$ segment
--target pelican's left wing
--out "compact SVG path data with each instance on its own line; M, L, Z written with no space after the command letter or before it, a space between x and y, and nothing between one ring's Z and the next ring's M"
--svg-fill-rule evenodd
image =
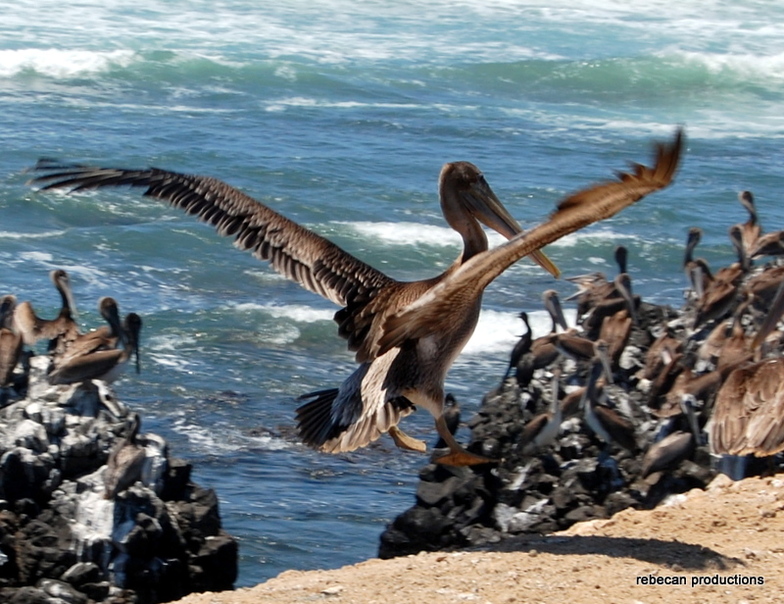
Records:
M428 293L386 320L383 335L378 341L378 354L400 345L403 341L422 338L432 333L448 329L452 315L448 310L469 298L481 295L485 287L516 261L535 250L590 224L608 218L647 195L663 188L671 183L679 163L683 144L683 131L678 129L671 144L657 144L654 167L633 164L633 171L618 173L618 180L601 183L580 191L562 200L548 221L492 249L474 256Z
M136 170L103 168L75 165L58 165L42 159L32 170L48 172L31 180L32 184L41 184L43 189L64 188L77 191L114 186L146 187L145 195L165 201L214 226L221 235L234 237L235 247L250 251L260 260L269 260L272 267L287 278L341 306L362 304L380 288L394 282L389 277L346 252L333 243L276 212L221 180L209 177L184 174L155 168Z

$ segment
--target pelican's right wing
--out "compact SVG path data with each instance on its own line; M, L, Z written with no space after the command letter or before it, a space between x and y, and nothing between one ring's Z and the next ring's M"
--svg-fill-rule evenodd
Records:
M223 181L209 177L185 174L154 168L139 170L102 168L76 165L58 165L48 161L40 161L32 170L48 172L31 180L32 184L43 184L42 189L65 188L75 191L117 186L146 187L145 195L165 201L214 226L221 235L234 237L237 248L250 251L260 260L269 260L272 267L287 278L341 306L353 305L394 280L356 258L328 240L288 219Z
M669 145L657 144L654 167L633 163L633 171L618 174L617 180L600 183L580 191L562 200L547 222L523 233L495 248L473 256L453 273L423 296L387 320L384 325L384 336L377 342L380 355L406 340L423 338L432 333L448 329L452 315L449 310L466 299L480 295L484 288L512 264L524 256L566 235L595 222L608 218L647 195L663 188L671 183L679 163L683 144L683 130L678 129L673 141Z

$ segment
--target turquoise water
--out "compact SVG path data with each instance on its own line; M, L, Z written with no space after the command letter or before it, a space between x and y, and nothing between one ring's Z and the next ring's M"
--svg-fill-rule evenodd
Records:
M685 281L680 266L687 229L697 224L706 231L699 253L717 265L733 258L726 234L729 225L747 219L735 196L741 188L754 191L765 230L784 228L783 183L784 7L755 2L445 2L283 2L273 9L243 0L219 2L40 2L1 3L0 46L0 289L32 301L41 314L53 314L58 301L46 274L56 266L70 271L84 325L98 325L96 300L106 294L143 316L143 373L117 383L118 397L143 412L143 428L166 436L175 454L193 461L197 481L218 491L226 528L240 539L242 563L238 585L250 585L290 568L330 568L374 556L383 526L412 503L422 457L397 451L389 441L348 455L326 456L305 449L290 437L297 395L337 384L352 371L352 358L336 335L330 304L286 281L194 220L126 190L73 195L34 192L23 171L40 157L129 167L149 165L221 177L399 279L418 279L444 270L459 253L459 239L443 222L437 205L436 176L445 161L468 160L480 166L497 194L524 225L542 220L561 196L627 167L627 161L650 161L651 140L669 138L677 125L685 125L689 146L675 185L611 220L568 238L547 249L566 275L612 269L612 250L627 244L635 290L651 301L680 305ZM469 414L502 374L519 328L516 313L541 310L540 293L551 286L568 295L573 289L523 260L489 287L478 331L449 374L448 386ZM405 421L408 433L432 440L432 421L420 412ZM537 311L537 330L547 324Z

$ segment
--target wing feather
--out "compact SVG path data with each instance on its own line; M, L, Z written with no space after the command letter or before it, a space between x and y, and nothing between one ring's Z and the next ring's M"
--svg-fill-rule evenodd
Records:
M654 167L633 164L633 172L620 174L619 179L598 184L578 192L561 201L548 221L491 250L475 255L425 295L387 320L384 326L384 335L377 341L380 355L408 339L416 339L448 329L453 316L450 309L459 307L482 293L485 287L512 264L524 256L566 235L597 221L608 218L647 195L670 184L679 163L683 142L683 131L679 129L670 145L657 144Z
M361 261L326 239L288 219L244 193L222 181L211 177L184 174L155 168L136 170L104 168L76 165L61 165L43 160L32 170L48 172L33 179L32 184L41 184L43 189L64 188L76 191L119 186L146 187L145 195L164 201L214 226L219 234L234 238L234 245L240 249L250 251L259 259L268 261L275 270L289 279L339 305L351 309L351 314L361 313L367 303L373 299L377 291L396 282L381 272ZM349 340L350 350L359 350L363 339L352 334L356 324L366 332L367 324L373 317L357 320L343 312L340 319L336 314L340 333Z

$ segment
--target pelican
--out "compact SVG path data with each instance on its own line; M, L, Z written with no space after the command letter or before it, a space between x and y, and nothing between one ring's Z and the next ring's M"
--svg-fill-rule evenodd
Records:
M742 237L739 226L735 225L729 229L730 239L738 255L738 261L719 270L714 276L698 300L694 324L694 329L711 320L721 319L731 308L735 301L740 281L748 269L748 259L743 248Z
M563 199L546 222L524 233L493 193L479 169L467 162L447 163L441 170L439 184L441 207L447 223L463 237L463 252L442 275L416 282L399 282L361 261L320 236L287 219L238 190L214 178L182 174L158 169L132 170L38 164L49 173L34 180L45 188L64 187L77 190L123 185L147 188L145 194L168 202L215 226L220 234L234 237L236 247L252 251L259 259L271 261L273 269L342 307L335 315L339 334L346 339L360 367L338 387L302 397L310 400L297 409L298 430L305 444L326 452L350 451L366 445L394 427L416 407L428 410L435 419L436 428L451 450L438 461L458 466L493 461L465 451L446 428L444 416L444 382L447 371L464 346L477 323L483 290L514 262L569 233L614 214L649 194L670 185L678 165L684 138L679 128L671 144L659 144L653 168L637 164L631 172L620 174L619 180L597 184ZM490 251L481 222L510 239ZM558 273L542 254L537 259L553 273Z
M13 319L16 302L15 296L9 294L4 296L0 302L0 389L12 384L13 373L21 355L23 343L21 335L16 332Z
M599 273L566 278L578 286L579 290L567 298L568 301L577 297L577 316L579 321L598 304L602 302L619 296L615 281L609 282L603 274ZM620 245L615 248L614 258L618 267L618 275L627 274L628 256L628 250L624 245Z
M710 435L711 452L715 454L744 455L751 454L760 457L766 457L784 450L784 358L779 357L743 363L731 372L718 392L711 420ZM770 332L774 329L784 310L784 284L779 289L768 313L749 346L757 359L760 347Z
M629 419L624 417L613 409L598 404L599 400L599 393L597 387L597 383L608 363L605 353L599 353L594 358L585 391L580 403L583 408L585 420L591 429L605 444L604 454L608 454L610 445L614 442L623 448L633 452L637 450L637 445L634 426Z
M53 355L55 366L64 364L77 357L83 356L97 351L116 348L123 335L123 329L119 317L117 302L112 297L102 297L98 303L99 312L107 323L107 325L80 335L76 337L66 351Z
M705 290L713 279L712 275L706 261L701 258L695 259L693 256L694 250L699 243L702 237L702 230L698 227L691 227L688 232L683 264L683 269L692 286L698 302L701 299Z
M553 376L552 385L552 399L547 412L541 413L534 417L526 424L521 433L519 445L524 455L529 455L553 442L557 437L563 417L561 406L559 400L559 372L556 371Z
M26 345L32 346L41 339L50 339L49 350L64 350L79 333L78 326L75 321L76 313L68 274L63 269L57 269L50 272L50 277L61 298L61 308L57 316L53 320L42 319L37 316L31 304L26 301L17 305L14 312L16 325L22 336Z
M735 225L740 231L742 243L746 256L751 259L752 253L756 250L761 233L761 227L759 223L758 216L754 202L753 194L749 191L745 190L738 193L738 198L740 202L749 213L749 218L746 222Z
M98 379L109 382L116 380L121 374L133 354L136 358L136 371L139 372L139 356L138 351L140 330L142 325L141 319L136 313L129 313L123 326L121 340L122 348L103 348L77 355L73 355L59 362L48 375L49 382L54 385L75 383L87 380Z
M643 457L641 471L641 477L645 478L653 473L676 468L685 459L690 457L699 443L700 435L700 430L694 411L695 400L693 396L686 394L682 399L681 403L682 411L686 416L689 426L689 430L676 430L650 446Z
M117 494L125 490L141 479L142 471L146 457L144 448L137 441L141 421L137 412L130 415L130 421L126 437L117 444L111 451L107 461L107 467L104 473L104 499L114 499Z
M558 331L559 325L563 330L567 330L567 325L557 292L552 289L547 289L542 295L544 306L551 318L551 329L549 333L533 340L531 345L532 365L533 370L547 367L558 358L559 352L556 346L556 341L559 336Z
M757 240L755 245L749 255L752 259L764 255L777 256L784 255L784 230L763 234Z

